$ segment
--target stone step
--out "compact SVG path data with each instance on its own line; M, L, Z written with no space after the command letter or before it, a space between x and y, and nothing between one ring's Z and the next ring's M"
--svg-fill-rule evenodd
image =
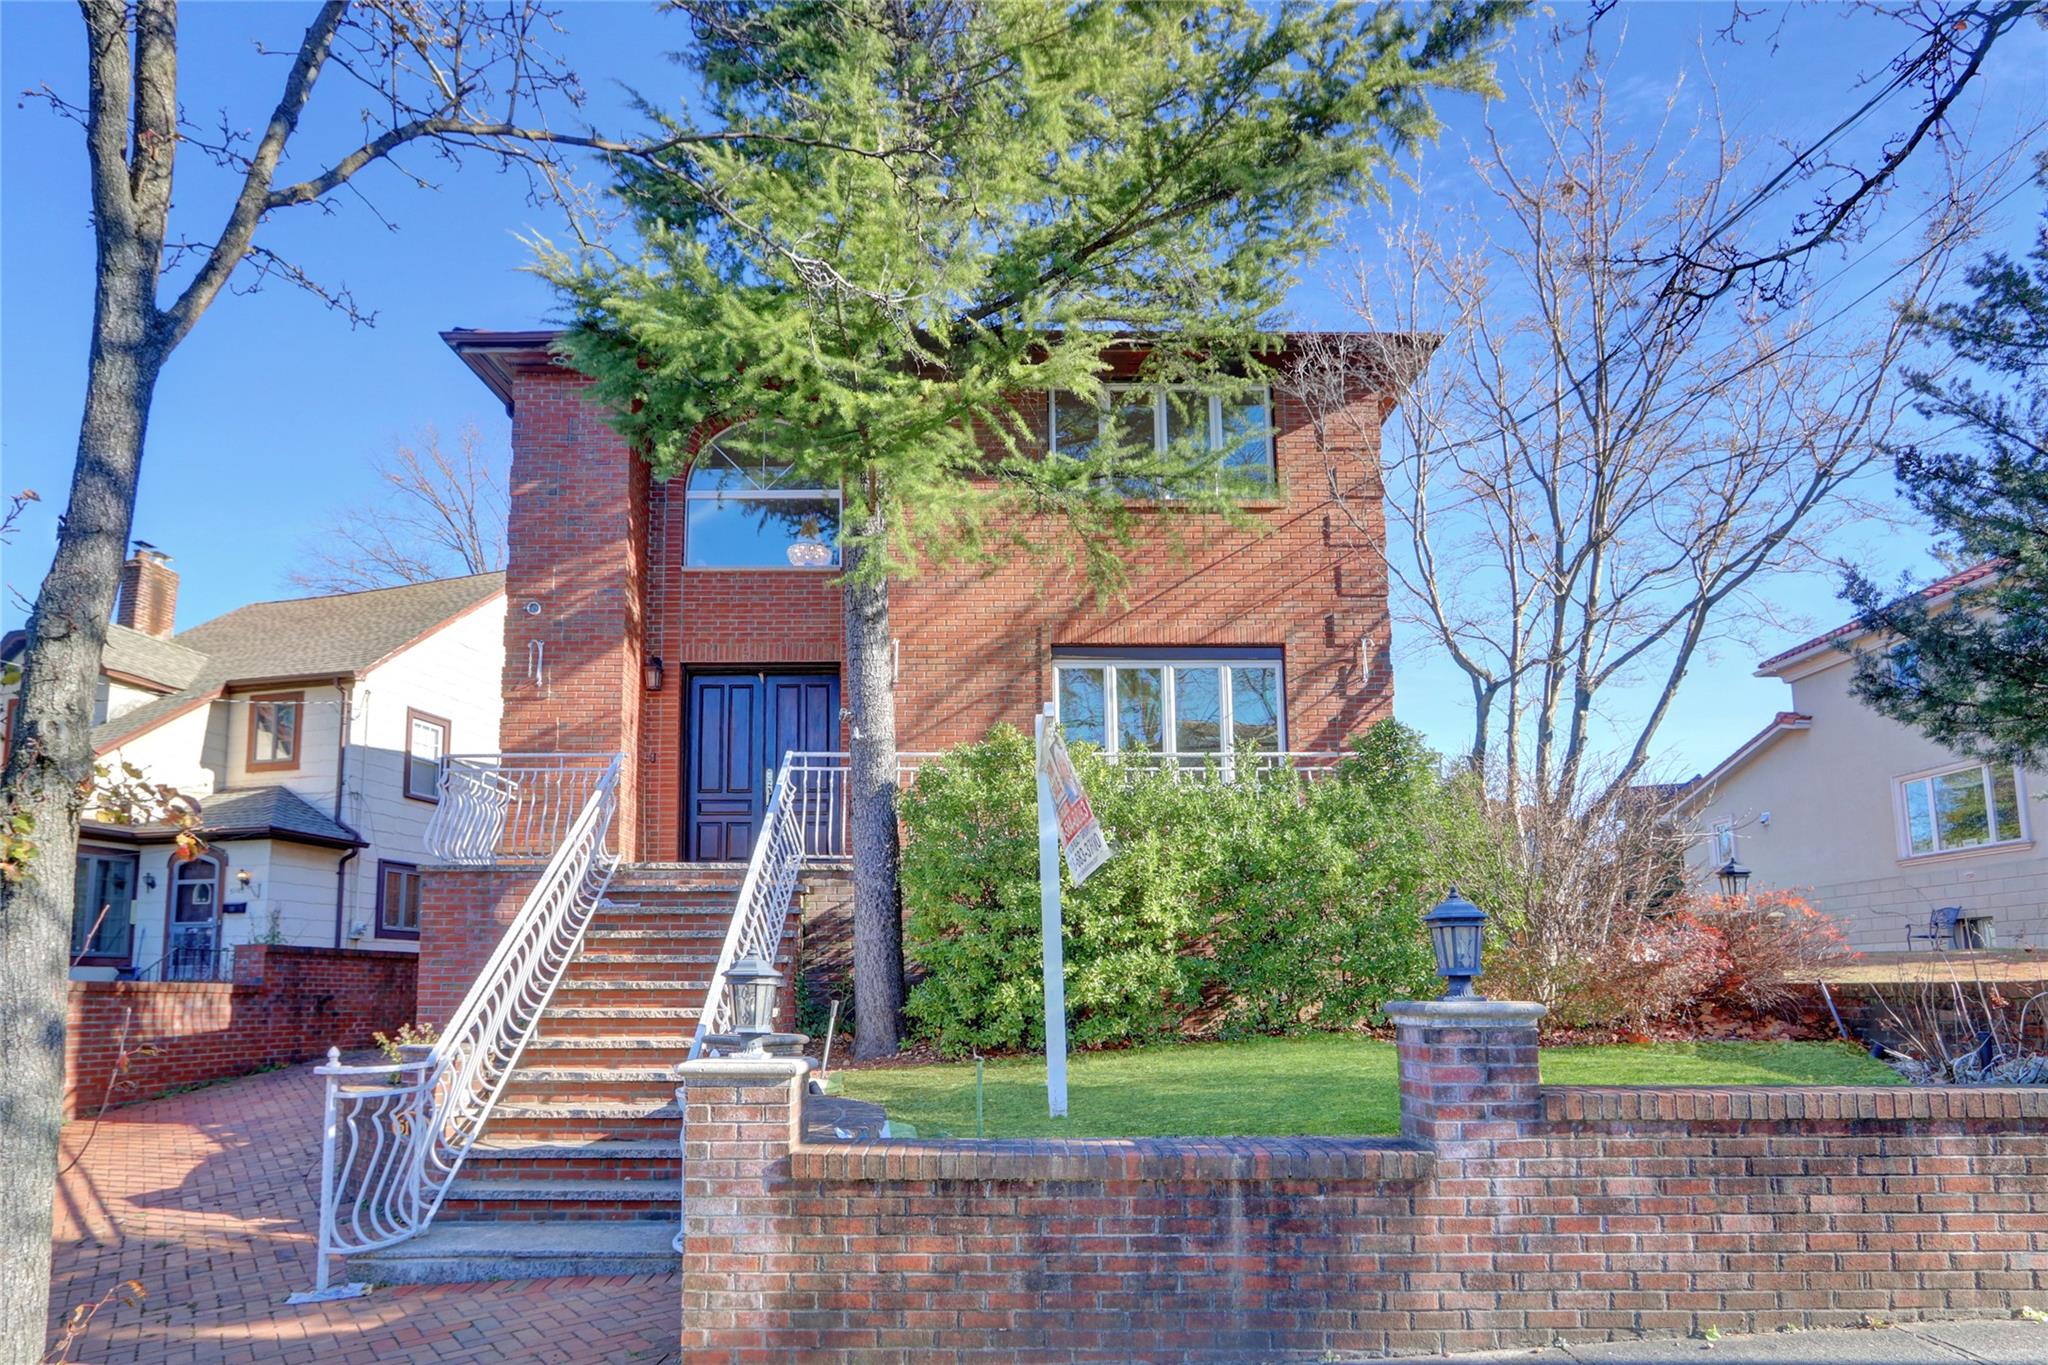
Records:
M554 1143L576 1143L624 1139L679 1143L681 1115L676 1106L672 1086L662 1100L652 1095L636 1100L530 1100L508 1096L495 1105L483 1136L491 1140L517 1139L542 1140Z
M616 1181L459 1179L452 1183L436 1215L436 1221L491 1221L512 1223L562 1220L602 1222L655 1221L672 1224L679 1218L681 1175L669 1180Z
M347 1258L351 1277L386 1284L468 1283L492 1280L671 1273L679 1267L673 1243L680 1226L679 1216L664 1221L644 1220L534 1222L438 1221L422 1233L395 1246Z
M687 1056L690 1038L671 1034L643 1037L598 1034L587 1036L551 1036L529 1040L519 1057L522 1065L542 1067L675 1065Z
M554 1178L557 1174L573 1179L622 1179L661 1178L680 1172L679 1139L602 1139L575 1141L485 1135L471 1145L462 1170L470 1175L526 1179Z
M680 1030L686 1036L693 1035L699 1010L695 1008L646 1008L631 1006L590 1005L585 1007L553 1005L543 1016L539 1032L552 1038L619 1036L630 1033L646 1036L668 1036Z
M703 976L693 979L670 977L654 979L639 979L614 975L604 977L588 978L566 976L557 984L558 999L561 992L574 992L583 997L592 993L611 992L632 995L658 991L691 992L698 1001L709 986L709 972Z
M707 941L721 946L727 929L718 925L697 926L678 924L658 927L610 928L593 925L584 936L585 949L596 948L606 951L616 951L627 945Z

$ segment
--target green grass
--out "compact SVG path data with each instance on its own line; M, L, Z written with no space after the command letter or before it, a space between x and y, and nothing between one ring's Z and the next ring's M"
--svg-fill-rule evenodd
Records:
M1399 1127L1395 1054L1390 1043L1335 1035L1235 1043L1166 1045L1133 1050L1076 1054L1069 1062L1070 1116L1055 1121L1046 1114L1043 1058L1002 1058L985 1063L985 1137L1106 1136L1365 1135L1394 1133ZM1548 1048L1542 1052L1543 1079L1556 1084L1695 1085L1896 1084L1897 1074L1849 1046L1831 1043L1702 1043ZM969 1062L837 1072L833 1078L837 1092L882 1104L893 1120L914 1125L920 1136L975 1137L975 1068Z

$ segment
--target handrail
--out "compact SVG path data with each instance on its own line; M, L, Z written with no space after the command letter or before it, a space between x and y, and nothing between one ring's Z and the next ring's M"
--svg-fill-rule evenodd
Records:
M362 1066L342 1066L336 1049L315 1073L326 1078L321 1205L315 1294L327 1295L331 1257L388 1247L426 1229L495 1104L609 883L619 859L606 848L624 755L613 755L598 774L586 799L489 960L423 1060Z
M824 829L837 839L838 821L814 825L808 820L803 797L810 773L846 771L829 763L842 755L785 753L735 903L735 909L708 987L687 1055L693 1060L701 1055L708 1034L728 1032L732 1022L728 971L743 955L773 962L779 950L798 876L804 858L807 830Z
M545 860L554 853L614 760L606 754L507 753L450 755L442 759L436 805L424 837L429 854L443 863L474 866Z

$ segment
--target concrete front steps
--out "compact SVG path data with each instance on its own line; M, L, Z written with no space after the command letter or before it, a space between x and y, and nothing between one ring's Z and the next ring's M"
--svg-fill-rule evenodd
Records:
M731 916L743 868L670 864L621 867L507 1081L503 1092L428 1230L392 1248L348 1258L352 1277L390 1283L443 1283L550 1276L667 1273L677 1266L672 1243L680 1228L680 1123L673 1066L685 1057ZM794 909L778 967L793 979Z

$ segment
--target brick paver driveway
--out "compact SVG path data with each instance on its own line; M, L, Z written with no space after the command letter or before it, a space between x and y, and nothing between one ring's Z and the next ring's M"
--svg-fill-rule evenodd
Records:
M109 1112L79 1163L59 1182L51 1322L128 1278L139 1280L148 1291L140 1310L118 1302L101 1311L70 1355L74 1361L198 1365L215 1362L632 1362L649 1365L676 1360L681 1292L676 1276L621 1277L379 1289L364 1299L294 1308L283 1305L288 1293L311 1286L321 1088L308 1065ZM84 1144L90 1124L78 1121L65 1130L66 1160Z

